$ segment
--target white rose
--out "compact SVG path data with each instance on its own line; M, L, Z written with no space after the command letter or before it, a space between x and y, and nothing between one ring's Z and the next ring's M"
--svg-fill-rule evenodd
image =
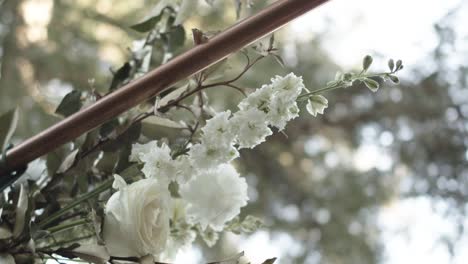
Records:
M126 257L141 257L149 254L157 256L164 251L169 234L169 209L170 195L166 187L160 185L156 179L142 179L128 186L120 176L116 175L113 187L120 190L113 194L106 204L105 211L105 218L103 230L103 236L108 250L111 256Z

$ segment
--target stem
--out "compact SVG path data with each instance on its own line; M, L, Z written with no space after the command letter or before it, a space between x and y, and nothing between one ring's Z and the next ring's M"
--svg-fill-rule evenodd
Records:
M363 75L361 71L361 73L354 77L349 81L351 85L349 85L341 81L332 85L321 88L318 89L311 92L308 92L299 96L297 100L304 100L310 96L319 94L333 90L341 88L346 88L352 86L352 85L355 81L362 81L367 78L378 77L384 77L394 73L396 72L383 73L373 74Z
M61 209L51 215L47 218L42 221L37 225L37 229L41 229L47 226L62 216L69 210L75 207L85 201L96 196L105 191L112 186L113 179L109 179L92 191L81 196Z
M80 219L78 220L60 225L52 227L46 230L49 231L51 233L56 233L60 231L61 231L78 226L86 224L87 224L90 222L86 219Z
M94 237L96 235L92 234L89 234L91 235L88 235L76 238L60 241L56 243L49 245L43 248L36 249L37 252L43 252L47 254L49 253L53 254L53 252L48 252L48 249L55 247L58 247L69 243L78 241Z

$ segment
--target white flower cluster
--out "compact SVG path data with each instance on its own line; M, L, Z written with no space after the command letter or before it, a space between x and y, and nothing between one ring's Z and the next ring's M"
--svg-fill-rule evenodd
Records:
M163 256L169 251L177 252L177 249L193 242L195 236L192 230L198 228L202 230L222 231L227 223L239 214L241 208L247 204L247 183L230 163L234 159L239 156L238 148L252 148L263 142L267 136L272 135L271 126L283 131L287 122L297 117L300 110L296 102L304 87L302 79L291 73L284 77L278 76L272 79L271 84L263 86L240 102L238 111L233 114L229 111L220 112L210 119L202 129L201 137L198 143L191 146L188 154L173 158L169 147L165 144L159 145L154 141L144 144L134 144L130 160L144 164L142 171L146 178L128 186L117 176L116 185L120 190L111 197L106 208L106 220L104 230L106 243L111 244L108 248L111 254L118 251L118 254L142 256L149 254ZM129 246L125 252L120 245L112 245L120 242L119 236L130 239L137 250ZM172 181L179 185L178 191L180 198L172 198L167 188ZM181 220L188 228L176 232L172 230ZM109 234L106 230L117 229L114 235ZM170 204L171 210L167 209L164 201ZM173 233L179 233L178 237L172 237ZM154 238L155 234L164 238ZM173 224L169 227L170 219Z

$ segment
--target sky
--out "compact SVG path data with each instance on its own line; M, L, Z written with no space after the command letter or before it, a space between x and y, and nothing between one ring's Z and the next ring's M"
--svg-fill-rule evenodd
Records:
M386 65L385 61L389 58L402 59L406 67L402 74L410 77L412 70L431 71L431 64L427 63L430 53L438 43L432 24L443 18L446 13L455 8L468 9L468 1L455 0L333 0L315 10L294 21L284 28L293 41L308 41L318 33L323 34L325 47L335 62L345 68L360 65L362 57L366 54L371 54L385 62L380 65ZM422 197L415 199L395 200L380 210L378 221L383 230L382 239L385 245L385 264L423 263L428 264L453 263L458 264L465 263L468 258L468 250L458 250L456 256L452 259L443 243L437 243L441 235L453 235L456 231L450 221L433 212L433 207L445 207L443 203L434 204L427 198ZM254 263L259 263L273 256L280 256L286 247L289 253L293 252L299 247L291 236L285 235L273 237L266 231L260 231L244 238L232 237L238 244L238 248L244 250L247 257ZM198 250L188 250L179 255L175 263L186 264L199 263L201 256ZM468 25L468 18L458 17L456 31L466 35L468 28L461 25ZM371 146L361 151L359 155L374 157L375 148ZM357 164L358 168L371 169L373 160L360 157L356 160L370 160L371 164ZM459 249L468 247L468 238L463 238L458 245ZM468 47L461 41L459 49L468 51Z

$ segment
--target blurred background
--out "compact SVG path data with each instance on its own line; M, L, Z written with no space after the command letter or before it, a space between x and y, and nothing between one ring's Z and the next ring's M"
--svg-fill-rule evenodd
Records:
M330 105L324 115L314 119L306 114L289 124L284 135L278 132L266 143L253 150L242 152L237 164L249 182L251 203L242 211L264 219L266 227L250 235L241 236L230 234L223 236L219 244L209 250L202 242L179 255L177 263L199 263L203 260L222 259L243 250L252 263L260 263L267 258L279 257L279 263L466 263L468 256L467 216L468 178L468 17L468 0L353 0L333 0L285 27L275 34L286 67L282 68L272 59L264 60L244 77L243 85L255 87L268 82L273 75L293 72L304 77L308 89L319 89L339 71L359 70L363 55L374 55L374 71L385 71L388 58L402 59L405 67L401 75L402 83L397 86L386 84L375 94L359 86L326 94ZM0 113L19 105L21 113L17 141L31 136L58 121L59 117L51 115L64 95L74 89L89 90L106 90L112 78L111 69L118 69L129 57L128 47L143 35L131 30L129 26L139 22L158 1L141 0L127 1L93 0L0 0ZM199 28L205 31L221 30L236 21L234 1L213 1L213 7L200 0L198 7L184 25L186 29ZM216 90L210 99L218 109L234 106L239 98ZM256 0L251 8L242 11L242 17L257 12L270 1ZM230 61L233 72L242 68L241 60L235 57ZM186 41L185 48L192 46L191 41Z

